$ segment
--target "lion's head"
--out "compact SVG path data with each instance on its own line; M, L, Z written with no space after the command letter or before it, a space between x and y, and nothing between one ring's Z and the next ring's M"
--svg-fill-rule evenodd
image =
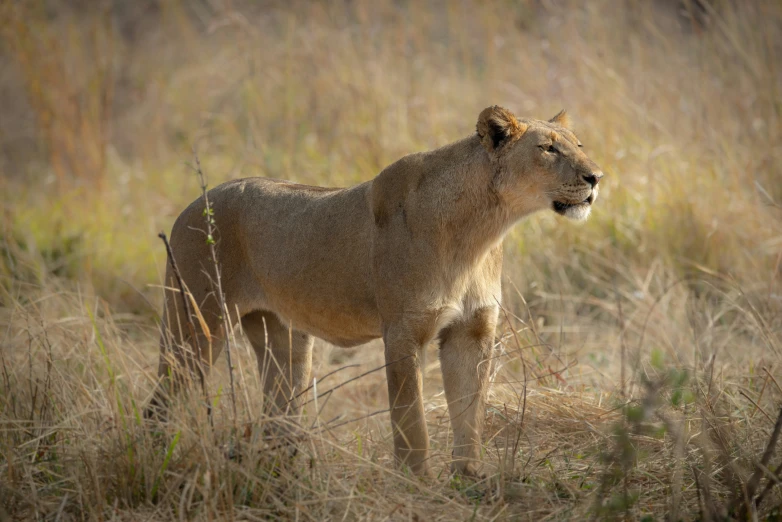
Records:
M582 220L587 218L598 193L598 184L603 175L599 167L585 154L577 137L568 127L568 118L563 110L549 121L518 119L508 110L498 106L493 106L483 110L478 119L477 132L493 163L498 167L493 182L493 187L500 197L514 208L524 213L550 208L559 214L575 220Z

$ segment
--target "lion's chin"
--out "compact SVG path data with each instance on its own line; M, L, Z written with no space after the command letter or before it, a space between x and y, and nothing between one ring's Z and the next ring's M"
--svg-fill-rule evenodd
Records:
M588 198L581 202L577 203L567 203L558 201L554 201L552 207L555 212L572 220L581 221L587 219L591 211L591 205L595 198L593 193Z

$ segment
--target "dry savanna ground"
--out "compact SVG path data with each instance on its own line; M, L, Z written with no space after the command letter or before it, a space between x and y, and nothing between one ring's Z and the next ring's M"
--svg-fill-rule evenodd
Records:
M612 520L780 520L782 460L778 421L782 399L782 3L720 0L423 2L191 0L87 1L23 0L0 5L0 520L356 520ZM484 456L488 478L473 482L449 475L450 431L435 346L429 347L425 371L426 409L438 478L424 482L394 467L381 345L342 350L320 342L299 438L292 447L264 431L259 380L248 346L236 330L233 397L223 359L201 392L179 399L168 423L149 427L139 414L154 385L165 251L157 236L200 191L189 164L195 148L211 185L240 176L259 175L341 187L369 179L405 153L430 149L470 134L480 109L497 103L525 116L547 118L566 107L588 152L607 173L591 219L580 225L543 213L518 224L506 240L503 323L498 331L497 371L486 414Z

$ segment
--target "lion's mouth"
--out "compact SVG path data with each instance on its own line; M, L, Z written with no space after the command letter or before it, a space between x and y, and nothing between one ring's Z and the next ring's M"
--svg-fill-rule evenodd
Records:
M576 203L569 203L558 201L553 201L553 210L559 214L564 215L570 210L575 208L582 207L589 207L593 202L595 198L594 192L592 192L587 198L580 202Z

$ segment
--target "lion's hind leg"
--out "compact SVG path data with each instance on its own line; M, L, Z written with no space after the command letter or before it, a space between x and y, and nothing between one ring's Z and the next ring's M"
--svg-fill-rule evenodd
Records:
M303 332L284 324L275 314L264 311L256 311L241 317L242 327L252 346L256 355L264 391L264 411L272 415L297 415L301 407L301 393L308 387L312 363L313 337Z
M223 350L226 335L219 312L219 306L215 298L201 299L202 304L197 311L193 309L192 303L200 301L197 297L192 300L188 298L188 309L180 293L170 289L165 294L165 303L160 330L158 374L158 382L152 397L144 412L146 418L165 420L171 399L182 390L192 388L193 384L205 391L206 380L212 365Z

